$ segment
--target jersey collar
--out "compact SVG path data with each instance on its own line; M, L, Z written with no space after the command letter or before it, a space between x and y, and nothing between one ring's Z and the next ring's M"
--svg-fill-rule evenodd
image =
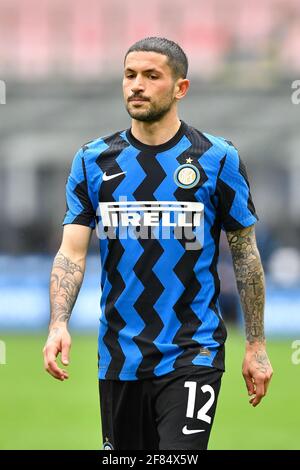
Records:
M126 136L130 144L136 148L143 151L149 151L152 153L159 153L167 150L175 146L180 140L185 133L188 126L181 120L181 125L176 133L171 139L164 143L159 145L148 145L141 142L134 137L131 131L131 128L126 131Z

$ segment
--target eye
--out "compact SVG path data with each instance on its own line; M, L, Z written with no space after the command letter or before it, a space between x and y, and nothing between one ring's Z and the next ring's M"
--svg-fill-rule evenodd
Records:
M149 77L151 80L155 80L158 79L158 76L154 75L150 75Z
M134 75L133 74L127 74L124 76L128 79L130 79L134 78Z

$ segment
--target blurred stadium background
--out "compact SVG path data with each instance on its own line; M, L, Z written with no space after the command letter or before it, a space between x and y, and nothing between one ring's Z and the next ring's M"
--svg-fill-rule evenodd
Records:
M123 106L121 91L122 64L125 51L134 41L149 35L165 36L178 42L188 54L190 65L191 91L181 107L181 118L200 129L232 140L246 163L258 214L257 237L267 279L266 327L269 350L275 373L268 395L256 410L249 407L241 372L244 342L241 316L230 258L224 238L221 243L221 259L219 267L222 283L221 305L229 330L226 370L210 449L300 449L299 416L297 398L300 385L298 355L292 362L292 343L300 337L300 106L292 103L292 82L300 78L300 0L187 0L143 1L97 0L0 0L0 79L6 87L6 104L0 104L0 216L1 220L0 273L0 379L0 449L96 449L101 447L97 387L96 359L100 270L96 236L92 242L85 280L70 324L74 336L70 381L62 385L44 374L41 353L46 335L49 314L48 299L48 280L52 261L60 242L65 208L64 189L73 155L84 142L129 126L129 119Z

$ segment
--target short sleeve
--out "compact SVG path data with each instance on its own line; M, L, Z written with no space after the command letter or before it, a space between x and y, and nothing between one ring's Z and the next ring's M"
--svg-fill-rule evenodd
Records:
M222 228L226 231L232 231L241 229L253 225L258 219L252 198L245 165L241 159L236 149L233 145L229 145L226 155L221 163L221 167L217 181L216 192L218 204L218 211L221 221Z
M95 228L95 212L88 193L88 185L85 165L82 148L76 154L73 160L71 171L66 184L66 213L63 221L63 225L70 224L77 224Z

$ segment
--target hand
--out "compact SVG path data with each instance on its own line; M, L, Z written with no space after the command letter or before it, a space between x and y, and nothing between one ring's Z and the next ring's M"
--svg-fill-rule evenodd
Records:
M59 353L61 353L61 361L63 365L67 366L69 363L69 353L71 346L71 339L70 335L67 330L66 324L62 322L63 323L57 323L51 326L48 338L44 348L43 347L44 362L45 370L56 379L63 381L69 377L67 371L58 367L56 360Z
M248 393L251 397L249 403L254 407L258 405L267 392L268 387L273 374L273 370L267 355L264 343L259 342L251 343L251 344L247 342L245 358L244 359L242 373L247 387Z

